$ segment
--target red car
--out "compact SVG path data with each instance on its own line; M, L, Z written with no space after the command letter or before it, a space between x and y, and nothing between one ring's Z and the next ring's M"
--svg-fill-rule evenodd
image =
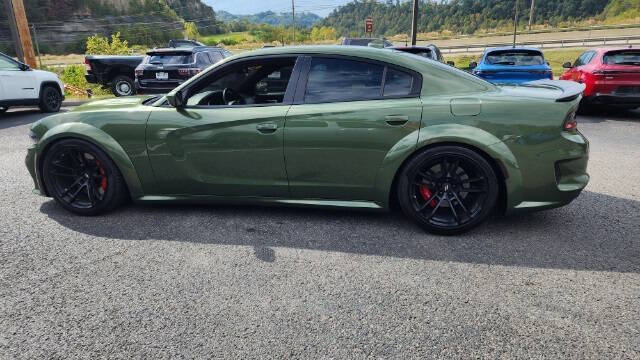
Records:
M585 84L586 88L584 92L583 105L589 106L596 105L607 105L631 109L640 107L640 49L628 48L598 48L596 49L588 50L581 54L574 64L567 62L562 66L568 69L559 79L564 80L570 80Z

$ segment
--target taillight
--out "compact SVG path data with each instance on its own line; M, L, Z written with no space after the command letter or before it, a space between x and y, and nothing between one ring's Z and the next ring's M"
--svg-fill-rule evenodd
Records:
M201 70L198 68L188 68L184 69L178 69L178 73L183 76L192 76L198 74Z
M563 126L563 130L566 131L571 131L576 130L578 125L576 117L576 113L577 112L573 111L572 112L568 114L564 122Z
M139 69L135 69L135 76L138 77L142 76L144 71L145 70Z
M92 68L90 63L88 59L88 58L85 57L84 59L84 63L85 65L86 71L92 71Z

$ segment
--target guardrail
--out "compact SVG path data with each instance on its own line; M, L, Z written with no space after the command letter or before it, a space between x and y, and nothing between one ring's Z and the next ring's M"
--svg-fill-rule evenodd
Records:
M517 41L516 46L528 46L537 47L545 49L554 48L568 48L601 46L608 46L619 45L617 46L640 44L640 35L628 35L624 36L602 37L575 39L545 40L533 41ZM485 48L496 47L511 46L513 42L497 42L495 43L474 44L447 46L439 47L442 52L447 53L461 53L482 52Z

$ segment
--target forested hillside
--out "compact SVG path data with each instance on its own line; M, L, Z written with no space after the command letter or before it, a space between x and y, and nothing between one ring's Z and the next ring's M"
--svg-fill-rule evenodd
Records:
M247 21L248 23L261 24L265 24L277 26L290 26L292 22L292 15L290 12L280 13L276 13L272 11L261 12L253 15L237 15L231 14L225 11L217 11L216 16L218 20L226 22L243 21ZM295 13L296 26L306 27L310 27L322 19L321 17L315 14L307 12Z
M452 0L444 2L424 1L420 4L419 32L428 32L448 30L454 33L471 34L479 30L502 28L513 24L515 0ZM374 18L374 30L377 35L392 35L406 32L410 29L412 8L411 1L391 1L381 2L373 0L357 0L335 10L323 21L323 25L335 27L340 34L362 34L364 26L364 20L368 15ZM554 26L562 22L580 20L601 15L609 3L621 3L612 7L611 11L616 12L629 6L638 8L639 0L535 0L535 24L548 24ZM520 20L522 24L528 23L531 0L520 0Z

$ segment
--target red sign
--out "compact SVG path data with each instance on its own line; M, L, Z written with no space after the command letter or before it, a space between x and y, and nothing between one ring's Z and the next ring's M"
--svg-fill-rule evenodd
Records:
M373 20L371 17L367 17L365 21L365 32L368 33L372 33L373 31Z

